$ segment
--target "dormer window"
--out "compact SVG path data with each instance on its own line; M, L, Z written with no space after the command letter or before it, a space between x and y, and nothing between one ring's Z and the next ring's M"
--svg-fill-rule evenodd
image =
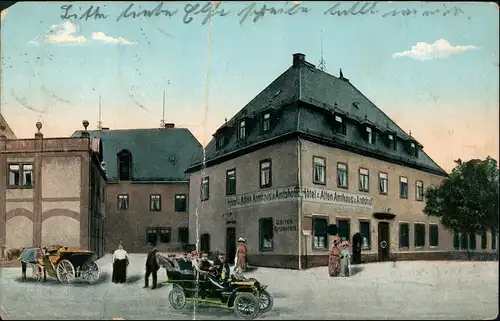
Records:
M419 158L418 157L418 148L414 142L411 142L410 145L410 150L411 156Z
M220 148L224 147L225 143L225 135L223 133L219 133L217 139L217 147Z
M266 132L270 130L270 122L271 114L269 113L264 113L262 117L262 132Z
M246 124L245 120L241 120L238 124L238 139L245 139L246 137Z
M335 116L334 129L336 134L345 135L346 135L346 126L344 121L342 117L337 115Z
M387 138L388 142L388 147L392 150L396 151L396 143L395 139L393 135L389 134Z
M366 127L366 140L368 144L374 144L374 138L373 134L372 129L371 127Z

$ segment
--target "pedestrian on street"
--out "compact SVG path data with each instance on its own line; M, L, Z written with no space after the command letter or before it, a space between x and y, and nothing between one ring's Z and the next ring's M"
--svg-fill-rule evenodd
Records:
M157 288L157 272L159 269L159 267L156 256L157 251L156 246L153 250L148 253L146 264L145 284L144 288L148 288L149 286L149 276L152 275L152 283L153 281L152 290L153 290Z
M341 249L339 248L340 242L340 238L337 236L335 236L332 242L333 246L331 251L329 255L328 268L329 275L332 277L337 276L340 274L340 255Z
M246 241L244 237L239 237L238 241L237 254L236 252L235 272L238 273L242 273L246 271L246 264L247 264L246 260L247 256L247 252Z
M114 251L113 256L113 262L112 283L126 283L126 273L127 267L129 263L128 253L123 249L123 245L119 243L117 250Z

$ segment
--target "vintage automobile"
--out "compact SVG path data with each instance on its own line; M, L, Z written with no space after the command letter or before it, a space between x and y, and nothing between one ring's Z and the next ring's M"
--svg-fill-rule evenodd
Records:
M38 247L24 248L21 253L20 258L23 270L23 278L25 278L26 265L30 264L33 267L34 275L39 281L46 279L47 274L52 277L56 277L60 283L68 284L77 278L83 279L86 283L91 284L95 283L100 278L100 268L97 262L94 261L94 252L84 250L65 247L57 245L42 248Z
M180 309L184 308L187 302L198 302L234 310L237 316L244 319L253 319L260 313L264 313L270 311L273 305L273 298L267 291L267 286L260 284L256 279L239 277L232 275L224 282L209 272L201 270L198 265L197 260L192 261L193 268L182 269L179 264L180 258L175 258L169 257L161 260L167 271L168 283L173 285L172 289L169 294L169 302L174 309Z

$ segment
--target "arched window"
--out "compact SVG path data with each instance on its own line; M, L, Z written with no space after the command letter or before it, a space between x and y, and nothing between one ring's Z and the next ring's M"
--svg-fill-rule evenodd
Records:
M117 154L118 162L118 168L119 180L126 181L130 180L131 176L132 164L132 157L131 153L127 150L122 150Z

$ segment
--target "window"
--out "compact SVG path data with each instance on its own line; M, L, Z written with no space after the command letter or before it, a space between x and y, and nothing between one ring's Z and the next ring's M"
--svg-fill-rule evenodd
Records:
M393 135L388 135L388 147L392 150L396 151L397 148L395 147L397 146L396 143L395 139Z
M486 231L483 231L481 234L481 249L487 249L487 235Z
M439 244L439 240L438 225L436 224L429 224L429 246L433 247L437 247Z
M117 197L117 209L120 210L125 210L129 209L129 196L126 194L119 194Z
M415 227L415 231L414 238L415 236L414 245L416 247L424 247L425 245L425 224L417 223L413 226Z
M270 113L264 113L262 117L262 132L266 132L270 130Z
M314 240L313 247L317 249L323 249L328 248L328 239L327 228L328 222L326 218L313 217L313 228Z
M178 242L185 244L189 243L189 229L186 227L179 227L178 230Z
M119 179L125 181L126 181L130 180L131 176L131 174L132 156L130 152L126 150L122 150L122 151L118 153L118 159L119 175Z
M337 222L339 236L342 242L345 241L349 241L350 239L350 221L346 219L338 219Z
M474 233L468 233L469 239L469 249L474 250L476 249L476 234Z
M370 222L368 221L360 221L360 234L362 238L362 245L361 243L362 249L370 249L371 247L371 233Z
M314 156L313 159L313 183L325 185L326 183L326 159L321 157Z
M366 140L368 144L374 144L374 138L372 130L372 128L368 127L366 127Z
M491 249L494 250L497 248L498 236L497 232L496 231L492 231L491 234Z
M146 239L147 243L151 244L151 245L155 246L157 245L158 231L156 228L147 228L147 237Z
M380 194L387 194L388 192L388 174L386 173L381 172L380 174L379 172L379 190Z
M335 124L334 129L335 127L335 133L342 135L346 135L346 126L341 116L336 115L335 118Z
M225 135L223 133L219 133L217 138L218 138L217 142L217 146L220 148L224 146L225 144Z
M469 242L468 234L466 233L460 233L460 249L468 249L469 247Z
M161 196L159 195L150 195L150 211L161 211Z
M161 243L170 243L171 241L171 228L169 227L165 228L159 228L159 238Z
M239 122L238 127L238 139L245 139L246 135L246 124L245 120L243 120Z
M9 170L8 181L8 185L10 188L14 187L27 188L31 188L33 184L33 165L29 164L11 164L8 166Z
M422 181L416 181L416 200L419 201L423 201L424 197L424 186Z
M236 193L236 171L235 169L231 169L226 171L226 195L235 195Z
M187 208L186 195L184 194L177 194L175 195L175 199L174 210L177 212L185 212Z
M260 219L259 220L259 250L262 251L272 251L274 247L273 236L274 236L273 229L273 219L271 218L262 218Z
M369 190L369 173L368 169L360 168L359 171L359 190L361 191L368 192Z
M408 181L407 177L402 177L401 175L400 180L400 198L408 198Z
M415 143L411 142L410 144L410 148L411 156L419 158L418 157L418 149Z
M338 163L337 166L337 186L341 188L348 188L348 169L347 164L342 163Z
M455 250L459 250L460 248L460 233L456 231L455 231L453 235L453 247Z
M209 199L209 177L207 176L202 179L201 190L201 200L204 201Z
M264 160L260 161L260 187L263 188L271 187L272 185L272 164L270 159L266 160Z
M399 226L399 247L402 248L409 248L409 224L407 223L400 223Z

